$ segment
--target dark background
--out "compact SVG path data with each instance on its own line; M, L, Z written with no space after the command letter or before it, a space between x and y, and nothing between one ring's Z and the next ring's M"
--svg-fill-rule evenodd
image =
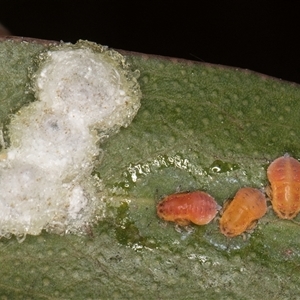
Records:
M296 1L244 1L240 0L208 1L141 1L111 0L85 1L55 0L49 1L11 0L0 2L0 22L10 30L13 35L54 40L62 40L66 42L74 42L80 39L86 39L118 49L183 58L250 69L287 80L300 83L300 4Z

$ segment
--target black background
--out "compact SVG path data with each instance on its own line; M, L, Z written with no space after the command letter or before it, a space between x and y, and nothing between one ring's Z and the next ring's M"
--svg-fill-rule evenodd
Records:
M118 1L114 0L94 1L89 0L85 1L54 0L50 1L11 0L0 2L0 22L10 30L14 35L54 40L62 40L66 42L75 42L79 39L86 39L118 49L175 57L246 68L283 79L300 83L300 3L296 1L232 1L155 1Z

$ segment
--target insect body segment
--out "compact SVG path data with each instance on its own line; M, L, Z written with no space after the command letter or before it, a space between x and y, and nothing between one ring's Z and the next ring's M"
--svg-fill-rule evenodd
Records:
M266 199L263 193L257 189L248 187L244 188L241 188L236 194L232 201L227 204L224 209L223 215L220 219L220 229L223 234L229 237L233 237L241 234L248 230L252 229L255 225L257 220L264 216L267 211Z
M293 219L299 213L300 209L300 162L286 154L283 156L278 158L271 163L267 171L267 174L271 187L269 191L269 195L271 199L273 208L275 212L280 218L285 219Z
M208 224L216 215L220 207L217 203L212 196L202 191L196 191L190 192L176 193L168 196L158 203L157 208L157 213L159 217L166 221L171 221L183 226L189 225L191 222L195 224L200 225Z

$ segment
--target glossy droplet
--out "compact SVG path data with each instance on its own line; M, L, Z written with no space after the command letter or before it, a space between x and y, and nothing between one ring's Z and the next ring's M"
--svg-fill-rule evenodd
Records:
M300 209L300 162L287 154L283 156L278 158L271 163L267 170L267 175L271 186L267 192L271 199L273 208L275 212L280 218L285 219L293 219L299 213Z
M223 173L232 171L236 170L240 168L238 164L228 162L224 162L220 160L215 160L209 167L207 170L208 173Z
M242 188L238 191L233 199L225 205L223 214L220 220L220 229L223 234L229 237L233 237L239 235L248 230L253 228L257 220L261 218L267 211L266 199L263 193L257 189L246 187L247 188Z
M177 223L178 225L185 226L191 223L191 222L195 224L200 225L208 224L215 216L220 208L219 206L212 196L202 191L196 191L190 192L176 193L168 196L158 203L157 208L157 213L159 217L166 221L171 221Z

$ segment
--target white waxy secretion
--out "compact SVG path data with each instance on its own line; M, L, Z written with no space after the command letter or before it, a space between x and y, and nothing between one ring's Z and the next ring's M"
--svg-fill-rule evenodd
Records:
M12 119L9 127L10 139L10 146L6 151L6 158L0 162L0 236L9 236L13 234L20 237L30 234L37 235L44 229L59 233L68 232L79 233L84 225L94 218L97 207L101 206L91 175L95 159L99 154L99 132L103 135L110 135L118 131L121 126L128 126L139 109L141 95L137 81L119 53L93 43L81 41L74 45L67 44L54 47L41 55L39 69L32 76L32 84L37 100L19 111Z

